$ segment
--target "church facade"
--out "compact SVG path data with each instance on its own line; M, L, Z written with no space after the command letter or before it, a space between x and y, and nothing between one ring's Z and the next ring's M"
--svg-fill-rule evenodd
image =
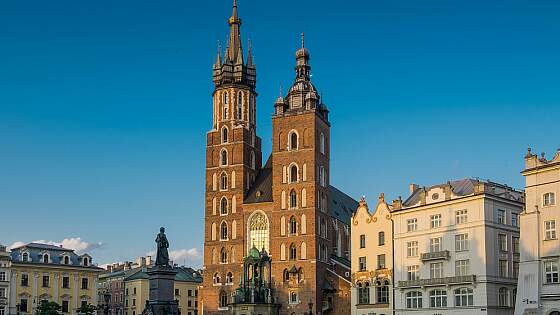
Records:
M243 260L255 249L266 253L270 259L270 286L274 303L280 305L280 314L341 314L350 312L350 217L358 202L330 185L330 130L329 113L310 77L309 51L304 47L303 36L301 47L296 53L295 81L286 95L280 95L273 105L272 126L272 152L265 162L262 157L261 140L257 133L256 112L257 108L256 69L250 48L245 57L240 34L241 21L234 1L232 16L228 19L230 34L224 54L218 52L213 68L214 91L212 98L213 110L212 127L206 136L206 179L205 214L204 280L200 290L200 311L204 314L227 314L231 311L235 293L243 278Z

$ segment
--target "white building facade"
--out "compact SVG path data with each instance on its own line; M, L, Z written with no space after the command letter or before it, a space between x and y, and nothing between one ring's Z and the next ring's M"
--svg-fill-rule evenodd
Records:
M519 215L524 207L523 193L499 184L471 179L464 179L426 188L411 185L410 196L406 201L398 200L393 203L394 241L395 314L462 314L474 312L478 314L513 314L514 310L519 260Z
M560 315L560 243L559 239L560 209L558 198L560 194L560 150L557 151L553 159L547 160L544 155L539 158L529 150L525 158L525 168L522 173L526 180L526 205L525 210L521 215L521 239L520 243L521 251L520 270L517 301L515 315L527 314Z

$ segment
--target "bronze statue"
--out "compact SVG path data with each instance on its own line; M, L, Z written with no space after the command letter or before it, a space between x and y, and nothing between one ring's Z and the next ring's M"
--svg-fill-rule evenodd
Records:
M160 232L157 236L155 241L157 244L157 250L155 266L169 266L169 256L168 251L169 243L164 232L165 232L165 228L161 226L160 231Z

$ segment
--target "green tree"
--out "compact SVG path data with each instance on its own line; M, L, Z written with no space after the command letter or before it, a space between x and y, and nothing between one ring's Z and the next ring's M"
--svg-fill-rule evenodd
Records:
M41 302L36 311L36 315L62 315L61 312L61 307L58 303L50 301L41 301Z
M97 308L94 306L90 304L85 304L81 306L77 311L78 314L87 315L95 315L96 313Z

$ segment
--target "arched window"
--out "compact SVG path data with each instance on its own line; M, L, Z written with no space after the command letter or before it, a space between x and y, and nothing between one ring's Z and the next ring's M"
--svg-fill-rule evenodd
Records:
M220 261L222 264L226 264L227 262L227 250L224 248L222 248L220 254Z
M226 91L223 95L224 100L223 101L223 107L222 120L224 120L228 119L228 110L229 96L227 92Z
M216 250L215 248L212 248L212 264L216 264L217 263ZM215 224L214 222L213 224Z
M64 264L69 265L69 262L70 260L68 256L64 256Z
M455 306L473 306L474 304L474 300L473 289L464 287L463 288L459 288L454 290L455 298Z
M225 221L221 223L220 230L220 239L223 240L227 240L228 238L228 227L226 222Z
M302 214L301 219L301 232L302 234L306 234L306 215L304 214Z
M293 215L290 219L289 224L289 233L292 234L296 234L297 232L297 222L294 216Z
M289 253L289 259L292 260L296 260L297 258L297 249L295 245L295 244L292 243L290 246Z
M228 157L227 150L223 149L220 154L220 165L223 166L227 166L228 164Z
M302 282L304 279L304 273L303 268L300 267L298 270L298 282Z
M285 244L283 243L282 242L280 249L280 260L284 261L285 260L286 260L285 248Z
M89 261L87 257L84 257L83 262L83 266L88 266L89 265Z
M219 273L214 273L213 278L213 284L218 285L216 284L221 284L221 281Z
M383 281L377 281L376 286L377 284L377 303L389 303L389 283L388 279Z
M228 93L229 92L224 92L223 97L224 98L223 103L227 105L229 100Z
M228 304L228 296L226 292L221 292L220 295L220 299L219 304L220 308L226 308Z
M222 197L222 198L220 202L220 214L223 215L227 215L228 213L228 201L226 197Z
M364 284L360 283L358 283L358 299L359 299L358 303L361 304L369 304L370 302L370 297L369 292L370 286L369 282L366 281Z
M289 282L289 273L287 269L284 269L283 274L283 280L287 282L288 280Z
M290 193L290 197L289 202L290 208L296 208L297 206L297 194L295 190L293 188Z
M321 131L320 136L320 152L321 154L325 154L325 136Z
M49 263L49 258L48 254L45 253L42 257L43 259L43 263Z
M298 180L298 168L296 164L294 164L290 166L289 173L290 179L290 183L296 183Z
M221 138L222 142L223 143L227 143L228 141L228 129L226 126L222 127L222 131L221 135L222 139Z
M325 218L321 218L320 221L320 235L325 238L326 238L327 224Z
M298 139L298 135L296 131L294 129L289 135L289 150L298 150L299 144Z
M234 263L236 262L236 254L235 247L232 246L230 252L230 260L233 264Z
M23 262L27 262L29 261L29 257L28 253L23 253L22 256L22 260Z
M269 253L269 231L268 220L265 214L259 211L254 213L249 219L248 225L249 231L249 236L250 242L248 243L249 247L247 250L248 252L253 246L260 250L264 249Z
M233 284L233 276L231 272L228 272L226 276L226 284Z
M322 165L320 168L319 179L320 177L320 185L324 187L326 187L326 174L325 169Z
M412 309L421 308L422 308L422 292L420 291L413 291L406 293L406 308Z
M445 290L437 289L429 292L430 303L430 307L434 308L435 307L447 307L447 294Z
M220 190L222 190L223 191L228 189L228 181L227 174L224 172L223 172L220 177Z
M212 240L216 240L217 237L216 224L215 222L212 223L211 238Z

